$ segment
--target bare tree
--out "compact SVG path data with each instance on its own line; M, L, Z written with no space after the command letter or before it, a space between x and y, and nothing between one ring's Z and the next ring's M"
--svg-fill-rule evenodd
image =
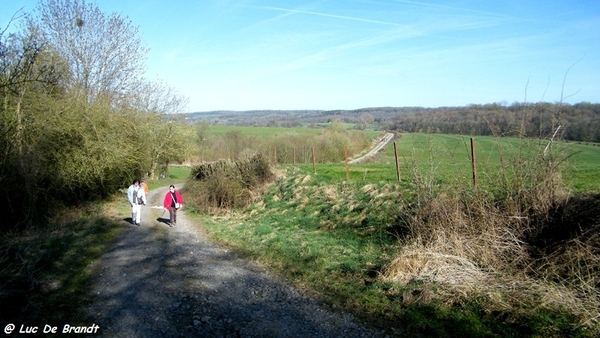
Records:
M373 124L374 120L374 116L372 114L368 113L364 113L359 116L359 122L360 129L364 129Z
M108 16L103 13L95 4L89 3L85 0L41 0L36 9L35 15L28 15L28 24L35 29L52 48L66 61L70 76L66 85L69 91L77 93L89 103L93 102L100 96L110 96L112 100L119 100L125 98L132 92L136 90L144 70L143 66L146 56L147 48L143 46L138 35L138 29L132 25L130 21L114 13Z
M149 177L155 178L158 165L168 168L169 163L183 159L188 152L182 132L181 124L177 120L177 114L182 113L188 102L187 98L180 96L170 87L161 82L145 82L141 84L140 89L136 94L130 97L128 102L133 110L141 113L140 120L143 125L138 126L142 137L140 141L147 153L147 173Z

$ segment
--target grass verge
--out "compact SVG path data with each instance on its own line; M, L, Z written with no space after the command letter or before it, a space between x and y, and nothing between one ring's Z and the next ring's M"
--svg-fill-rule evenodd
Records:
M28 229L23 232L2 234L0 242L0 278L1 282L0 305L0 323L22 323L41 327L45 324L61 325L67 323L74 325L89 325L82 316L80 309L90 301L88 290L89 285L99 259L112 239L124 228L115 221L105 217L101 208L97 206L89 206L71 210L55 215L48 225Z
M519 208L473 192L436 193L423 197L408 183L345 181L307 174L301 170L291 170L268 189L262 200L243 210L212 217L198 215L216 240L233 248L239 253L259 262L306 290L311 291L335 309L351 312L368 322L385 329L392 335L462 337L501 337L516 336L539 337L593 337L600 332L597 321L597 272L593 272L597 255L571 250L560 244L562 240L550 242L551 236L539 229L551 229L547 225L568 214L526 214L539 209L526 208L524 216L518 216ZM573 266L570 253L576 253L580 263L585 261L587 270L573 272L547 270L561 260L565 266ZM538 226L531 217L539 217L546 227ZM565 280L583 276L585 281ZM525 200L522 205L534 204L535 200ZM593 243L586 243L581 247L594 248ZM551 249L555 256L540 252ZM564 230L554 228L553 235Z

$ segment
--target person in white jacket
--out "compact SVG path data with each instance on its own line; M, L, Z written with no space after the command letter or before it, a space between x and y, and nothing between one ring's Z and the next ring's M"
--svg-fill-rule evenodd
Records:
M140 225L141 219L141 206L146 204L146 195L144 190L140 184L140 181L137 179L135 179L130 187L128 188L127 193L129 203L132 209L132 224Z

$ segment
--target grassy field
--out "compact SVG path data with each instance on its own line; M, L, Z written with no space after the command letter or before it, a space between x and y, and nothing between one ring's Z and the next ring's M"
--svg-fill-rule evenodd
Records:
M234 131L238 131L245 135L250 136L267 137L271 137L293 133L301 133L318 134L322 132L323 128L295 128L273 127L264 127L242 126L227 126L216 125L214 126L210 126L210 134L215 135L223 135L229 132Z
M167 186L173 184L180 183L187 180L189 178L190 170L190 166L169 166L168 173L164 179L152 180L147 181L149 189L154 189L158 187L162 187Z
M456 135L420 134L405 134L395 140L397 145L401 180L413 180L416 171L430 176L435 183L458 183L469 187L473 182L472 176L470 138ZM600 144L565 142L554 144L553 151L562 160L563 178L567 186L576 192L591 191L600 191ZM547 144L536 140L522 140L511 138L477 137L475 141L477 171L479 183L484 184L491 178L496 178L501 168L502 159L507 163L511 157L526 160L539 156ZM364 163L348 165L348 177L350 181L371 182L397 182L396 162L394 154L394 146L390 144L374 158ZM318 133L321 129L307 128L289 128L211 126L211 133L224 134L229 131L238 130L244 134L264 137L275 136L287 133ZM346 180L346 163L317 164L316 172L319 177ZM185 167L170 166L168 178L149 182L150 187L172 184L170 180L184 178L190 169ZM313 163L298 163L297 168L308 175L313 173ZM377 137L378 132L368 131L369 138ZM290 164L282 164L283 167L290 167Z
M333 182L325 178L296 172L291 173L271 187L262 199L245 210L225 217L212 217L197 215L214 239L232 248L239 254L256 261L305 290L310 290L333 308L352 313L365 321L387 329L391 336L454 337L505 337L524 336L541 337L544 332L550 336L592 337L585 328L578 327L578 318L565 310L546 306L537 297L554 302L554 291L539 297L534 291L516 289L506 295L496 290L489 294L483 293L478 296L471 292L461 295L450 292L447 284L417 279L404 285L381 277L402 249L397 238L389 235L400 230L404 222L408 221L410 212L406 189L399 185L386 183L370 184ZM533 298L528 306L508 305L521 297L526 302ZM412 262L416 269L431 264L424 261ZM470 270L464 267L458 275L470 276ZM507 298L500 307L493 297ZM441 265L439 275L446 269L453 270L452 266L445 268ZM435 255L453 257L447 254L431 253ZM521 292L535 296L522 297Z
M458 184L468 187L473 184L471 157L470 138L454 135L406 134L395 140L397 145L401 180L415 180L415 174L418 173L439 184L445 183ZM547 144L536 140L521 140L514 138L476 137L475 144L478 184L485 184L497 179L501 170L509 171L516 161L524 162L533 160L535 156L540 156ZM557 160L562 162L563 177L564 183L575 192L592 191L600 191L600 150L599 144L567 143L555 143L552 148ZM397 181L396 165L393 145L389 145L372 160L359 164L348 165L348 178L353 181L373 182L386 181ZM342 163L318 164L316 170L318 175L342 180L346 178L346 165ZM305 173L313 173L313 165L304 163L297 166Z
M296 128L274 127L264 127L242 126L235 126L215 125L210 127L210 134L215 135L222 135L232 131L238 131L244 135L262 137L274 137L289 134L321 134L326 127L326 125L322 125L318 128L302 127ZM373 138L379 134L379 132L370 130L372 131L364 131L370 138ZM342 125L342 127L350 128L350 125Z

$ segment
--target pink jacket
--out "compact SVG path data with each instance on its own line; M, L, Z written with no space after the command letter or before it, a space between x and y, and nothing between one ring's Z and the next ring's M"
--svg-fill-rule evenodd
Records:
M172 205L172 194L170 191L166 193L163 203L164 208L170 210L170 209ZM179 205L183 204L183 200L181 194L179 193L180 192L176 190L174 191L175 197L175 202L181 204Z

